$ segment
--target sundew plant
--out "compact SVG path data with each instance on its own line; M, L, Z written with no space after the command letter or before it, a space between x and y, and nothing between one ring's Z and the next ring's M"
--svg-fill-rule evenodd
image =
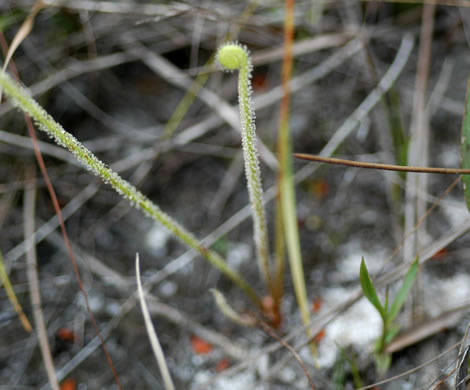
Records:
M271 273L269 263L269 255L268 234L263 199L263 193L258 156L255 119L251 95L251 83L250 85L252 67L250 57L246 48L236 43L226 43L219 48L217 55L217 59L224 69L231 71L235 70L239 71L238 85L238 91L240 115L242 142L246 176L253 213L253 217L255 233L254 234L257 251L257 255L260 271L270 289L271 281Z
M267 316L272 318L273 325L278 326L281 320L280 307L280 297L278 292L282 290L283 274L274 277L269 259L268 231L266 221L263 198L263 192L258 157L255 118L252 99L251 82L252 65L250 55L246 47L236 42L227 42L220 47L217 53L218 62L227 71L238 71L238 94L241 128L241 132L246 178L249 192L254 224L255 241L257 248L257 256L260 272L263 276L269 293L269 302L274 302L272 306L262 308ZM302 264L296 264L293 272L293 283L297 293L298 304L302 311L304 321L306 326L310 320L309 310L306 304L307 300L303 275ZM310 344L312 352L315 358L317 354L313 343Z

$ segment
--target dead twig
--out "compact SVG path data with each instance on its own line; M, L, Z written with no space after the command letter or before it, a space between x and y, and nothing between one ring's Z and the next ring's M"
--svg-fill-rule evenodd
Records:
M277 334L266 322L259 318L258 318L256 324L261 330L274 339L289 351L297 361L302 368L312 390L315 390L314 384L310 374L309 374L308 370L297 351Z
M429 167L405 166L386 164L363 162L328 157L299 153L294 153L294 157L301 159L332 164L349 166L359 168L373 169L408 172L423 173L453 174L470 174L470 169L451 168Z

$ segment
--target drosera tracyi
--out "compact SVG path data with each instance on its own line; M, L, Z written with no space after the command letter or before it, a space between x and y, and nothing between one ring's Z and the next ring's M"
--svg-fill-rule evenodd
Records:
M228 71L239 70L238 85L238 94L243 151L245 163L245 170L253 213L255 242L257 246L257 257L260 270L265 279L269 293L264 302L264 315L271 319L274 326L278 326L281 321L279 306L282 277L272 278L269 257L268 237L263 199L263 194L256 142L255 116L251 93L251 82L252 65L249 52L246 47L236 42L227 42L218 49L217 60L224 69ZM308 323L310 319L306 296L303 271L298 272L299 268L294 264L292 268L297 277L293 278L299 305L302 311L304 322ZM315 347L311 344L313 357L317 355Z
M255 117L251 94L251 78L252 66L249 52L246 47L235 42L229 42L222 45L217 52L217 60L224 69L228 71L239 70L238 85L238 92L241 128L243 153L244 155L245 171L251 204L253 209L254 231L255 242L257 249L257 257L260 271L264 278L269 290L272 291L271 274L269 263L269 255L268 234L263 199L263 193L256 140L256 134Z

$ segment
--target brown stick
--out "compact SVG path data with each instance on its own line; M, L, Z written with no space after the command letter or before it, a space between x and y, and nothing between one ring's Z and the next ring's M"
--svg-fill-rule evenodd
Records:
M469 2L465 0L360 0L363 2L382 2L389 3L393 2L394 3L417 4L430 5L453 6L466 7L470 6Z
M260 318L257 318L256 321L259 328L268 335L274 339L291 352L291 353L300 365L302 368L312 390L315 390L315 386L314 386L312 378L308 371L308 370L297 351L290 345L279 336L265 321Z
M424 173L453 174L470 174L470 169L450 168L428 167L424 167L406 166L385 164L362 162L335 158L323 157L314 155L298 153L294 153L294 157L301 159L331 164L350 166L360 168L385 170Z

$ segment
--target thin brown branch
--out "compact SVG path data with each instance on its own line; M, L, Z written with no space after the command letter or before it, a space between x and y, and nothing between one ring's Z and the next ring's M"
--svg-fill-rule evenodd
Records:
M451 6L466 7L470 7L470 2L467 0L420 0L422 1L416 0L360 0L363 2L373 2L394 3L415 4L432 5Z
M444 356L460 346L461 342L460 341L443 352L422 364L415 367L402 373L397 375L375 383L362 387L356 390L364 390L376 388L377 386L385 384L407 376L418 371L419 370L429 365L435 361L438 360Z
M274 339L291 352L293 356L301 366L312 390L315 390L314 384L312 379L305 365L297 351L277 334L267 323L260 319L257 319L257 324L261 330L265 332L266 334Z
M299 153L294 153L294 157L301 159L318 162L355 167L360 168L384 170L408 172L423 173L452 174L470 174L470 169L452 168L428 167L405 166L397 165L375 163L363 162L335 158L325 157L314 155Z

